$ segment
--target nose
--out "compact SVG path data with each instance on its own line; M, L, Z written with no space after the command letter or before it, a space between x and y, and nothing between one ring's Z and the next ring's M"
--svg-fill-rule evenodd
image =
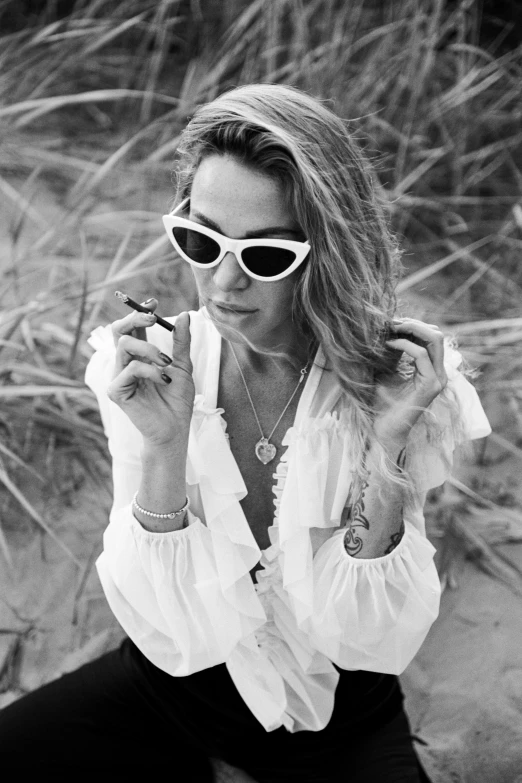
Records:
M239 264L236 257L232 252L228 252L214 270L213 280L216 287L225 292L233 290L243 290L249 285L249 278L242 269Z

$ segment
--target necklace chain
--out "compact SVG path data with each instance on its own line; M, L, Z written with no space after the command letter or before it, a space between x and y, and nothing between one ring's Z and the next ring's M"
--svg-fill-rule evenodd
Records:
M231 343L229 343L233 355L238 367L251 406L261 435L261 441L256 446L256 453L258 457L257 450L258 445L262 442L266 445L270 445L275 450L272 444L268 444L271 438L285 413L297 392L306 375L309 365L309 361L306 366L300 370L300 377L296 387L268 437L265 438L258 416L241 367Z

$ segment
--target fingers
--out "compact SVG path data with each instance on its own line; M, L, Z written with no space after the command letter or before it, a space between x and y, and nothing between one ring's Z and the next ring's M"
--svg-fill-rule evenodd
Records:
M423 322L416 319L406 318L402 319L393 319L391 326L392 331L408 333L423 339L429 340L434 334L443 337L443 333L437 325Z
M447 382L444 364L444 335L437 326L421 322L413 319L394 320L391 328L398 336L387 341L386 344L393 348L403 351L414 359L418 370L427 380L434 373L443 389Z
M172 334L172 357L165 354L155 345L135 336L137 323L149 320L149 315L135 311L128 316L113 324L113 334L116 344L115 377L135 360L139 360L146 364L152 363L162 367L179 368L192 376L192 365L190 355L190 318L187 312L180 314L176 322L176 330Z
M132 334L140 340L146 340L146 328L152 326L156 321L156 317L151 314L138 312L133 310L128 315L121 319L115 321L112 325L112 330L115 346L117 346L119 338L123 335L128 334ZM156 309L158 303L156 299L152 298L142 303L142 305L152 311Z
M117 345L115 367L115 373L118 374L135 359L139 359L145 363L153 363L163 367L172 364L172 358L160 351L160 349L146 341L138 339L131 334L123 334L118 340Z
M139 360L132 360L115 378L108 387L107 392L108 397L119 406L133 398L140 380L145 380L163 386L168 386L172 380L166 372L160 368L143 362Z
M191 342L190 327L190 317L188 312L182 312L176 320L176 329L173 333L172 361L174 367L179 367L192 374L192 364L190 356L190 346Z
M146 330L147 326L153 325L156 319L153 319L152 324L148 323L143 326L139 326L136 330L136 336L138 339L146 341L147 339ZM140 303L145 307L152 312L154 312L158 305L158 301L154 298L150 298L145 301Z

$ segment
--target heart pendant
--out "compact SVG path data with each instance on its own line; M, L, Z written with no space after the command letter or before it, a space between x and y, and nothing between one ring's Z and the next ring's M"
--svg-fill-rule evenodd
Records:
M273 460L276 455L277 451L276 447L269 442L267 438L263 437L256 443L255 448L255 453L259 460L264 464L266 464Z

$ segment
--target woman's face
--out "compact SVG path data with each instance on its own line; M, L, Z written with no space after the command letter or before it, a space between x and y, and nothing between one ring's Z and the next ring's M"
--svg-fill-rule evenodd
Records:
M215 154L204 159L199 166L194 177L190 198L190 219L209 227L230 238L237 239L261 237L302 240L302 233L285 203L282 188L278 181L242 164L232 156ZM201 305L205 305L219 332L233 343L239 339L227 326L233 327L258 347L290 346L295 336L291 318L291 308L296 277L295 272L280 281L266 282L254 280L243 271L232 253L228 253L217 266L208 270L193 268Z

